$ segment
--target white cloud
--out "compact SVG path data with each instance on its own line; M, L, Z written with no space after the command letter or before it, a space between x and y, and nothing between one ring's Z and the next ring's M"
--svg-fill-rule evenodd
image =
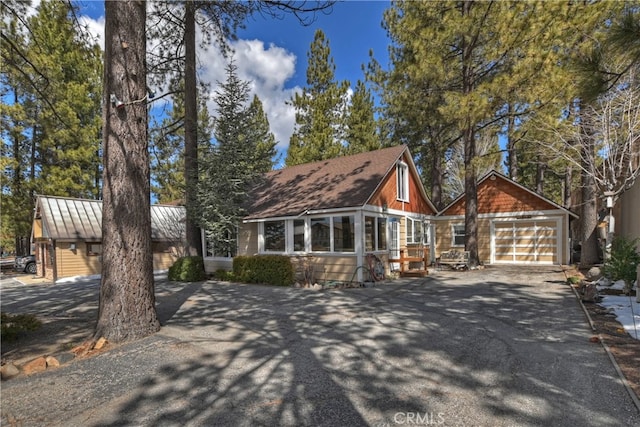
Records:
M86 28L93 38L99 45L102 50L104 50L105 44L104 34L105 20L104 16L102 16L96 20L89 17L85 15L79 16L78 20L81 25Z
M234 59L237 66L238 77L243 80L250 81L251 92L250 99L256 94L262 102L269 121L271 130L278 142L278 151L285 151L288 146L295 122L295 111L293 107L287 104L296 92L301 91L299 87L287 87L286 83L295 75L297 58L294 54L281 47L272 44L265 46L264 42L259 40L241 40L229 43L234 52ZM211 46L205 51L199 51L198 56L200 71L199 79L211 84L211 88L214 93L218 82L224 82L226 78L225 71L227 61L216 46ZM104 49L104 30L105 20L103 15L97 19L93 19L87 16L80 16L79 20L99 42L100 46ZM213 113L216 109L212 96L208 103L209 111ZM198 47L201 39L199 35Z
M293 107L287 104L299 87L287 88L285 84L295 74L296 56L282 48L272 44L265 48L264 42L257 40L239 40L230 43L234 52L233 57L237 68L238 78L250 82L251 93L250 97L257 95L262 102L269 121L271 130L278 142L278 149L282 151L288 146L290 137L293 132L295 121L295 112ZM200 78L212 84L212 92L216 90L217 82L225 82L225 69L227 62L217 49L211 49L206 52L200 52L200 63L205 66ZM215 105L212 98L208 106L212 113L215 109Z

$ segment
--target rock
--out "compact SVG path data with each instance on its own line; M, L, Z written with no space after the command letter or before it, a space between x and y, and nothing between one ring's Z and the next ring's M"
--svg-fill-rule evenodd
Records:
M74 359L75 355L73 353L69 352L63 352L61 353L57 353L52 356L55 357L55 358L61 365L66 363Z
M583 284L583 294L582 301L585 302L595 302L597 295L597 289L596 284L592 282L588 282L584 281Z
M591 281L596 281L602 277L602 272L600 268L596 266L590 268L586 274L586 278Z
M19 375L20 371L13 363L8 363L4 365L3 364L0 368L0 376L2 380L7 380Z
M99 350L103 348L106 345L107 341L104 337L101 337L95 344L93 347L94 350Z
M318 285L317 283L312 286L313 291L314 290L322 290L323 288L323 286L319 284Z
M58 361L56 357L52 356L47 356L45 359L47 368L55 367L59 367L60 366L60 362Z
M29 375L36 372L40 372L46 370L47 364L45 357L39 357L26 363L22 366L22 370L24 374Z

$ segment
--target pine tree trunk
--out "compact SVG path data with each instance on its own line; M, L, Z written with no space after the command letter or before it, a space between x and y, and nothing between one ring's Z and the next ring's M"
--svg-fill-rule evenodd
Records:
M514 136L515 130L515 119L513 116L513 108L512 103L508 105L509 110L509 114L507 124L507 133L508 173L510 178L515 181L518 181L518 170L517 149L516 149Z
M198 170L197 125L197 88L196 73L195 8L194 2L189 1L185 3L185 33L184 37L185 47L185 151L185 159L186 207L187 211L186 228L186 237L187 251L189 255L202 255L201 233L196 219L197 201Z
M431 159L431 200L434 205L436 209L440 210L444 208L442 200L442 178L444 174L443 170L442 157L443 157L436 147L434 147Z
M146 3L142 1L105 1L105 66L103 114L104 126L102 257L102 273L98 317L95 334L95 338L104 337L112 343L138 339L156 332L160 327L155 308L150 206L150 176L147 129L148 123L146 96L146 37L145 33ZM124 105L118 106L111 101L111 93Z
M588 120L583 115L582 128L583 135L582 156L582 170L581 174L582 196L582 206L580 218L581 224L581 257L580 266L585 268L597 263L600 259L598 252L597 225L598 221L597 200L597 188L594 176L595 172L593 162L595 155L594 139L590 124L585 122Z

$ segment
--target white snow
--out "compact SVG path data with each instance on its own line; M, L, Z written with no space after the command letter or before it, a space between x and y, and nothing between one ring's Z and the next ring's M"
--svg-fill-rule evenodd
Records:
M640 303L636 302L636 296L612 295L601 294L602 299L599 304L606 308L610 311L615 314L617 321L622 325L626 332L634 338L640 340ZM612 283L606 279L600 279L597 283L598 290L607 289L624 290L624 281L618 281ZM634 287L638 293L638 282L636 281Z

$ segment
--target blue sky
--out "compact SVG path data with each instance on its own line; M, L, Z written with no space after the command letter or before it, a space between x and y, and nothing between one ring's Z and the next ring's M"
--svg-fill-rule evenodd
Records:
M383 66L387 66L388 39L381 25L383 12L390 5L390 1L338 1L328 14L316 13L314 22L304 27L294 16L286 15L282 20L256 14L246 22L246 28L238 32L238 40L230 44L235 51L234 60L238 68L238 75L241 79L251 81L251 91L260 97L269 120L271 129L279 143L278 147L281 152L285 151L294 126L295 112L287 103L296 92L306 85L307 54L317 29L321 29L328 40L336 68L336 81L348 80L354 88L357 80L364 80L362 65L369 63L369 50L373 49L375 57ZM213 100L216 82L224 80L225 61L215 48L211 47L205 51L200 51L198 57L201 65L200 78L213 85L208 106L210 111L216 110ZM81 18L104 46L104 1L77 0L80 10Z

